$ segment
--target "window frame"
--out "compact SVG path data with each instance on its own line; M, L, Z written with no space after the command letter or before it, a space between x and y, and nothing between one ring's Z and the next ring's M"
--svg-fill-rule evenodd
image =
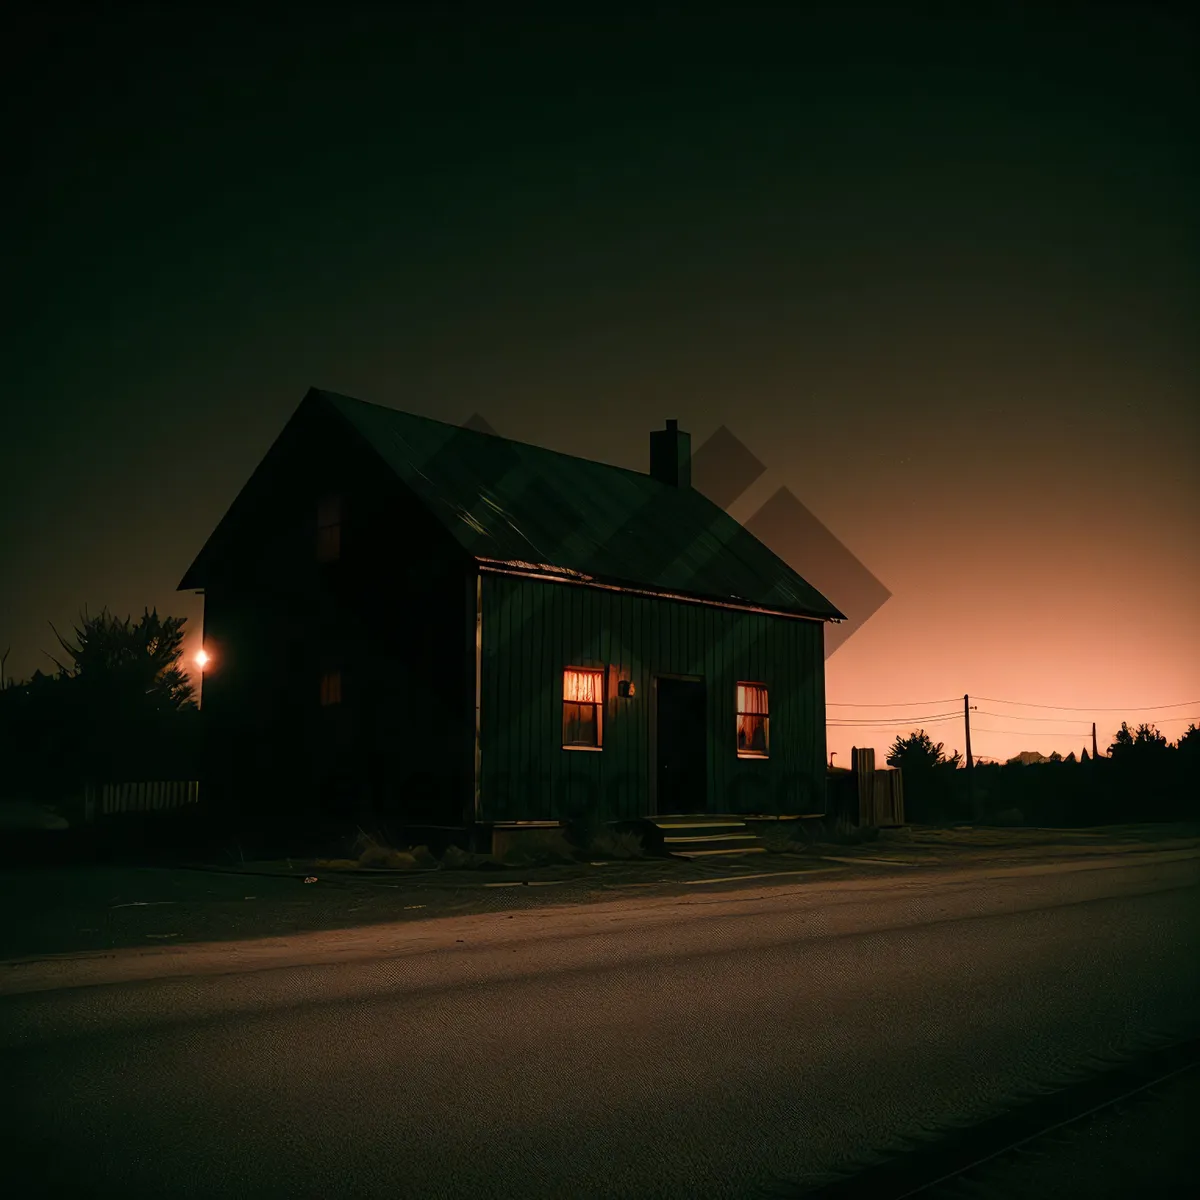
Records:
M590 667L574 665L568 665L562 668L561 678L562 698L562 709L561 746L564 751L598 752L604 750L604 712L607 695L608 672L606 667ZM567 740L568 719L566 714L568 705L580 708L589 707L593 709L595 737L595 743L571 742ZM581 701L567 698L567 677L571 672L596 677L598 681L597 701Z
M769 733L770 721L769 687L765 682L750 680L738 680L736 684L735 699L735 747L738 759L757 760L765 760L770 758L770 737ZM763 749L742 748L743 721L761 720ZM762 711L754 711L743 707L743 689L753 689L762 694L763 706Z

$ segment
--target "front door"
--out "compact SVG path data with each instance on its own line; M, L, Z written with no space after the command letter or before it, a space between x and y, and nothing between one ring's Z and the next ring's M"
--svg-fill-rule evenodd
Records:
M656 681L656 698L657 814L697 813L707 811L705 757L706 735L705 690L703 681L659 677Z

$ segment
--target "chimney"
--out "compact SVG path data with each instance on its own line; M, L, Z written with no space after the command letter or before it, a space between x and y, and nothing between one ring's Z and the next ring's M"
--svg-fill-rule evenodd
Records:
M679 430L677 419L668 419L665 430L652 431L650 435L650 476L672 486L684 488L691 486L690 434Z

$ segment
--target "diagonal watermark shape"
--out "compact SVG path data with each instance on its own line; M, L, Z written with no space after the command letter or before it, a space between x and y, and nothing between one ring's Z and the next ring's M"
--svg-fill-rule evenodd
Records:
M742 523L747 530L827 598L847 617L843 622L825 626L824 656L827 660L891 598L892 592L786 487L781 487ZM692 455L692 485L726 512L766 473L767 467L723 424ZM478 412L462 424L464 428L495 435L498 431ZM670 561L669 547L663 547L665 561Z

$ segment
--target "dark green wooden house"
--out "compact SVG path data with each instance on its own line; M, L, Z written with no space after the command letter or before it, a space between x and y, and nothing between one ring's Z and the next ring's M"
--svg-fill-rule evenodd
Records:
M202 698L206 751L202 783L209 805L233 823L305 829L371 819L386 826L484 829L501 822L631 820L665 814L804 814L823 811L825 786L824 623L843 615L744 528L690 485L690 438L672 422L650 436L650 473L611 466L311 389L179 584L205 594L204 640L210 657Z

